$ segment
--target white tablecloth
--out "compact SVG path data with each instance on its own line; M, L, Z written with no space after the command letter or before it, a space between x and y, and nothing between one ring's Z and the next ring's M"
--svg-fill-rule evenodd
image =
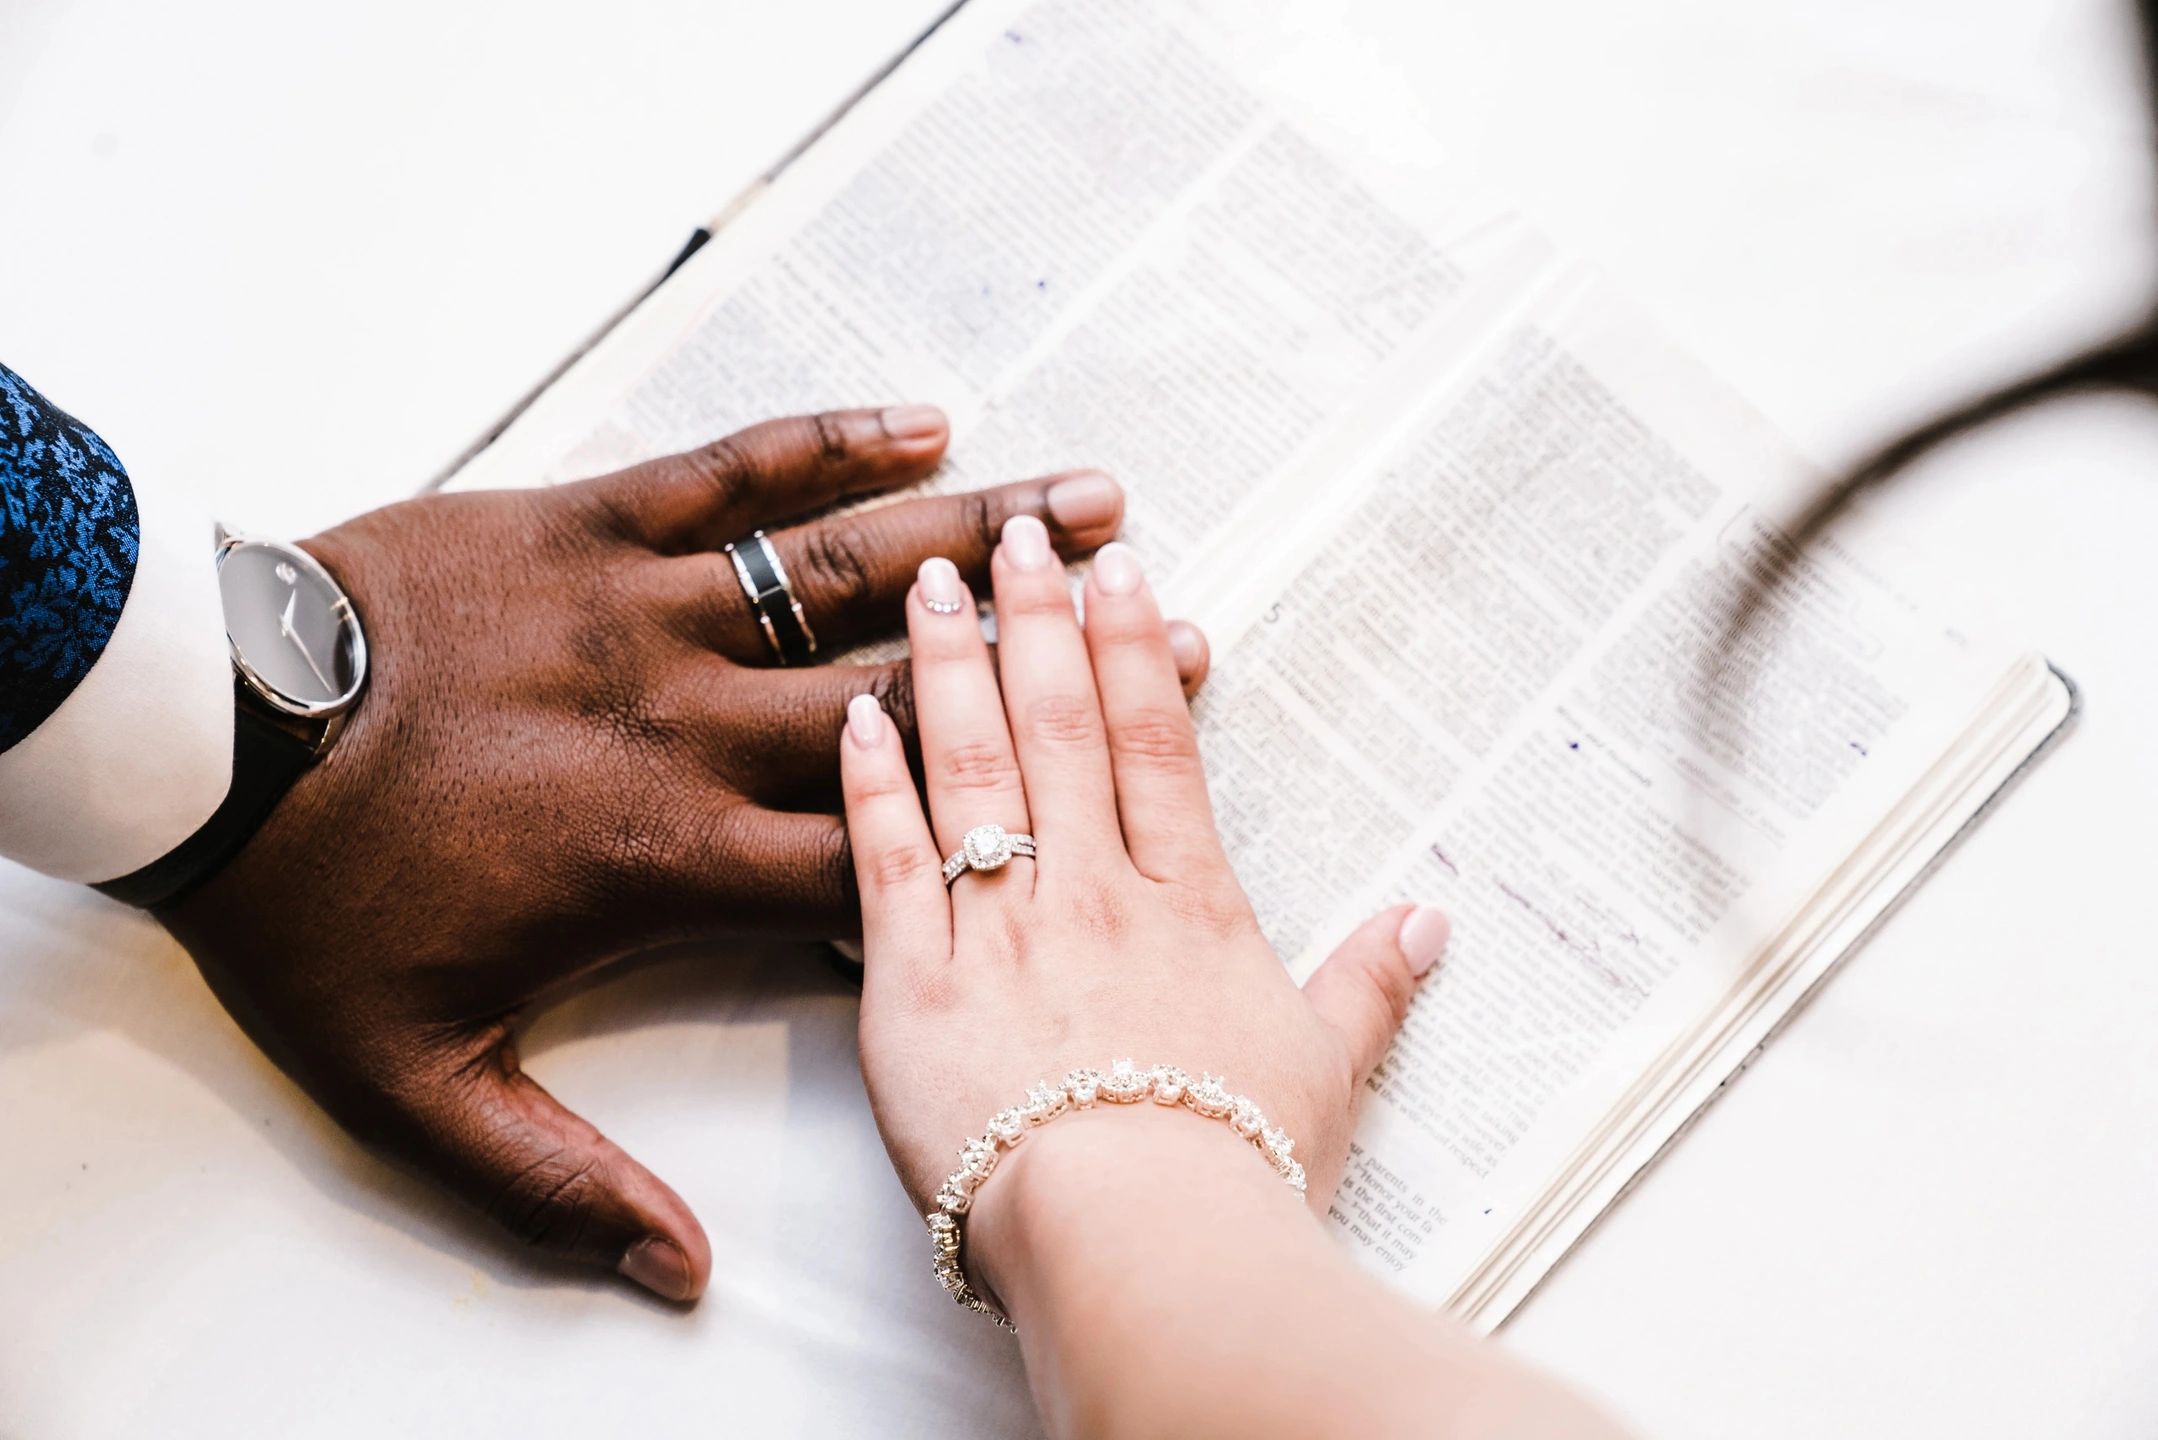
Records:
M0 1435L1007 1434L1030 1426L1008 1344L941 1302L861 1105L849 995L808 952L667 958L555 1009L530 1036L531 1068L683 1191L715 1239L713 1293L688 1315L524 1263L417 1186L356 1151L253 1052L154 926L87 894L0 866ZM2151 537L2158 536L2158 417L2126 402L2084 403L2020 422L1930 464L1896 502L1935 560L1962 564L2086 686L2085 723L1516 1317L1503 1342L1578 1378L1646 1431L1672 1436L2147 1436L2158 1430L2158 1148L2157 985L2144 932L2158 785ZM0 18L0 357L103 431L139 476L180 475L255 528L297 534L413 490L602 317L700 221L926 23L942 0L797 0L788 6L417 4L312 9L252 1L13 0ZM2130 17L2115 0L1361 1L1375 83L1400 87L1574 251L1595 258L1809 451L1827 462L1977 383L2011 373L2140 306L2158 253Z

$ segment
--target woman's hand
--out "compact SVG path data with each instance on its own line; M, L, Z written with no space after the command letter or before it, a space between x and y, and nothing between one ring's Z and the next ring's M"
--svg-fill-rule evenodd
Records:
M701 450L555 489L432 496L365 514L306 543L351 594L368 631L374 673L344 735L219 875L162 915L242 1026L347 1129L470 1201L529 1246L610 1268L673 1300L695 1297L709 1274L709 1243L678 1195L520 1071L513 1026L536 995L638 949L685 936L851 933L856 914L830 741L850 696L872 692L909 717L907 666L777 667L722 545L767 526L811 627L827 654L883 630L924 555L944 553L981 568L1007 516L1045 517L1075 554L1108 539L1121 519L1121 493L1105 476L1080 474L806 520L837 499L924 479L944 454L947 422L933 407L804 416L756 425Z
M993 668L966 585L948 560L926 561L906 602L929 814L925 819L897 732L869 698L854 701L840 750L862 904L868 967L860 1034L865 1078L881 1130L908 1191L926 1211L968 1136L1038 1081L1123 1058L1222 1076L1289 1134L1308 1173L1308 1202L1322 1213L1346 1158L1357 1097L1448 936L1443 914L1399 906L1367 921L1299 991L1265 940L1222 850L1164 622L1128 546L1103 549L1087 582L1083 631L1045 528L1024 515L1008 521L991 566L1001 651ZM942 884L939 866L970 828L987 823L1035 836L1040 855ZM1220 1127L1180 1114L1196 1144ZM1256 1152L1249 1175L1279 1186ZM1003 1172L981 1188L992 1203ZM1075 1117L1038 1132L1044 1143Z
M896 730L868 697L851 701L840 763L863 908L867 969L860 1033L865 1080L887 1147L916 1205L927 1212L966 1139L1038 1081L1127 1058L1221 1075L1296 1139L1312 1209L1323 1210L1343 1168L1359 1093L1448 938L1443 915L1399 906L1364 923L1299 991L1263 939L1220 847L1165 628L1131 552L1115 544L1100 552L1087 585L1083 634L1043 526L1024 516L1008 521L993 561L1001 685L956 568L929 560L906 601L930 816L925 820ZM1095 1437L1357 1435L1489 1440L1614 1436L1606 1420L1546 1380L1359 1270L1261 1156L1229 1127L1173 1106L1097 1105L1035 1128L974 1192L962 1255L976 1290L1017 1324L1036 1401L1052 1434ZM942 883L939 864L970 828L987 822L1036 837L1040 856Z

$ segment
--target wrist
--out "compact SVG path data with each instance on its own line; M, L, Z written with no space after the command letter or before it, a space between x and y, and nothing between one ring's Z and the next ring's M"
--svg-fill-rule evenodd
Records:
M1104 1300L1145 1282L1151 1248L1178 1244L1176 1233L1226 1208L1257 1223L1310 1229L1310 1212L1252 1146L1227 1127L1174 1107L1104 1107L1067 1116L1034 1132L1004 1159L992 1180L983 1186L968 1217L965 1262L979 1292L1024 1331L1044 1320L1042 1300Z

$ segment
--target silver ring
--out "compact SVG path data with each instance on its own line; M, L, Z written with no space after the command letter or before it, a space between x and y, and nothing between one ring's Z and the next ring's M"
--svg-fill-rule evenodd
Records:
M962 837L961 848L943 862L942 873L944 882L949 888L960 875L970 870L988 872L1003 868L1015 856L1036 857L1036 843L1032 835L1009 833L1000 825L991 823L973 827Z
M761 528L744 539L724 546L773 655L784 665L806 664L819 648L802 606L793 594L781 558Z

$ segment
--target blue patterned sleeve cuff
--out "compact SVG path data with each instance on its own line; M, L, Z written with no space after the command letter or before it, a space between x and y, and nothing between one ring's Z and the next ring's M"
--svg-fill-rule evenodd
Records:
M12 747L44 722L73 692L110 640L133 582L141 536L135 494L119 459L97 434L45 400L15 373L0 365L0 753Z

